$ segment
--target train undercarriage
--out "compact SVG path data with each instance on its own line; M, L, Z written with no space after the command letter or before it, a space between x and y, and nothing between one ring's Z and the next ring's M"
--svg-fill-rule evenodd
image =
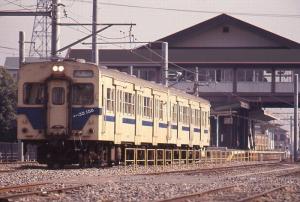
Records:
M64 168L65 165L77 164L80 168L97 167L107 167L117 165L123 165L125 158L133 159L134 158L133 154L127 153L127 158L125 155L125 149L128 148L153 149L174 149L178 148L174 145L159 145L154 147L150 144L146 144L137 146L131 143L116 145L112 142L96 141L82 141L60 140L50 140L46 141L41 141L37 142L25 141L25 145L28 144L33 144L37 145L37 162L41 164L47 164L48 168L53 169L59 169ZM180 148L192 149L186 145ZM201 148L199 147L193 149L197 149Z

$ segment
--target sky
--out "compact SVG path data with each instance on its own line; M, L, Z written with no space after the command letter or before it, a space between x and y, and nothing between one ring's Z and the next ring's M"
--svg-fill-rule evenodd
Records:
M116 1L102 0L98 0L98 23L134 23L137 25L132 27L132 33L136 41L153 41L196 24L218 15L222 13L226 13L247 22L300 43L300 1L298 0L234 0L128 0ZM34 20L34 17L2 17L0 19L0 65L4 64L5 57L10 56L18 56L18 35L19 31L25 31L25 40L30 43ZM61 22L73 22L90 23L92 14L92 0L60 0L63 5L62 10L67 15L60 15ZM75 26L77 27L61 27L59 38L61 47L65 46L90 33L90 27ZM114 26L101 33L99 37L99 42L112 42L129 41L129 26ZM12 10L16 11L23 10L31 10L35 8L36 0L0 0L0 11ZM131 45L118 44L112 45L103 44L100 48L124 48L135 47ZM74 48L90 48L90 45L77 44ZM29 52L29 44L26 44L26 56ZM90 38L84 42L91 42ZM65 55L64 51L61 56Z
M121 0L123 1L98 0L98 23L136 23L131 32L134 36L134 41L154 41L156 40L214 17L220 14L225 13L234 17L292 40L300 43L300 0L212 0ZM4 65L5 57L10 56L18 56L18 39L19 31L25 31L25 41L30 42L34 21L34 17L0 17L0 65ZM90 23L92 16L92 0L60 0L64 6L61 10L66 14L60 17L61 22L70 23L78 22L83 23ZM90 33L90 27L75 26L77 27L61 27L59 38L61 48L85 36ZM130 27L126 26L114 26L101 33L99 37L99 42L128 42ZM0 0L0 11L21 11L34 9L36 5L37 0ZM112 45L102 44L99 48L133 48L135 45L130 45L118 44ZM79 44L72 48L91 48L90 45ZM26 56L29 52L29 44L26 44ZM84 42L91 42L90 38ZM64 52L60 55L63 57L66 53Z

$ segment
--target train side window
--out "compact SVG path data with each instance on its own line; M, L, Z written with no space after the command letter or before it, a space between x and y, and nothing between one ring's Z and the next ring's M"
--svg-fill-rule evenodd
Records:
M89 105L93 104L94 100L94 88L93 84L87 83L89 84L83 83L76 83L78 84L73 84L72 89L72 103L75 105Z
M201 111L201 126L204 126L204 113L205 112Z
M125 92L124 107L125 113L129 115L134 115L134 103L135 105L134 99L134 95L131 93L129 93Z
M115 93L114 89L108 88L107 89L107 95L106 99L107 97L106 101L107 103L106 107L107 105L107 110L110 111L114 111L115 101Z
M182 106L179 106L179 112L178 110L179 115L178 118L179 116L179 121L181 124L183 119Z
M186 121L187 117L187 112L186 107L181 107L183 108L182 112L183 116L183 121L182 119L183 124L186 124L187 120Z
M32 104L30 105L37 104L44 104L44 93L45 89L43 84L41 83L25 83L24 86L23 90L24 92L23 100L24 104Z
M52 88L52 104L57 105L63 105L65 102L65 89L61 87L56 87Z
M173 104L172 111L172 121L175 123L177 123L178 115L177 116L178 112L177 114L178 109L178 105L177 104Z
M144 108L143 111L144 117L151 118L152 118L152 99L148 97L144 97L144 105L143 103Z
M159 120L163 120L164 116L163 118L163 110L164 112L163 108L164 106L163 105L163 101L159 101Z

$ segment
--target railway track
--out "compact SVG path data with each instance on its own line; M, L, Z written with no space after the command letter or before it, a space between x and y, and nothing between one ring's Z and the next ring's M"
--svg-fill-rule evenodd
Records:
M17 190L26 189L34 187L43 186L41 185L51 184L47 182L43 182L45 183L35 183L29 184L17 185L4 187L0 188L0 193L5 192L15 191Z
M213 194L223 191L227 191L225 190L231 189L237 186L238 185L229 185L231 186L219 187L221 188L212 189L207 191L195 193L189 194L184 195L172 198L161 200L157 202L177 202L189 200L199 199L199 198L204 196L205 195L215 193Z
M187 175L201 173L218 172L234 170L239 169L250 168L254 168L259 166L263 167L265 166L269 167L270 166L274 166L279 165L277 166L282 166L282 164L277 162L275 163L264 163L250 164L242 165L230 166L226 166L211 168L204 168L185 170L180 170L168 171L154 172L139 174L140 175L154 175L173 174L183 174Z
M300 169L299 168L294 170L293 170L287 173L277 175L276 177L285 177L291 175L299 175L300 173Z
M284 186L278 186L280 187L270 189L257 194L252 195L248 197L243 198L238 200L238 202L245 202L249 201L256 200L267 195L280 190L284 189L288 187L287 185L282 185Z
M156 202L172 202L193 201L224 201L229 201L246 202L250 201L257 200L272 193L282 190L288 187L287 185L280 186L275 188L269 189L259 193L247 193L248 196L244 197L240 197L240 195L244 195L246 193L243 191L235 191L234 189L239 187L239 185L229 185L231 186L226 186L208 190L209 191L197 192L198 193L187 194L171 198L160 200ZM229 197L228 199L228 195L229 193ZM234 191L229 191L232 190Z
M79 185L71 186L56 188L51 188L41 187L42 186L49 185L53 184L49 182L45 182L43 183L36 183L20 185L5 187L0 188L0 201L7 201L10 199L37 195L42 195L44 196L54 192L58 192L61 193L68 190L72 190L87 186L88 185ZM21 192L20 191L20 190L25 190ZM15 192L13 193L8 193L10 192ZM2 193L5 192L5 194Z
M15 172L15 170L13 169L2 169L4 170L0 170L0 173L4 173Z

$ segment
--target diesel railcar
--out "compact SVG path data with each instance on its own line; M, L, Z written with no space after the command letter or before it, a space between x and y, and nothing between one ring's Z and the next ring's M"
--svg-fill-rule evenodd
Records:
M210 125L209 121L210 111L210 104L207 100L187 94L181 91L143 80L127 74L88 63L64 60L66 61L44 62L26 64L19 70L18 91L18 113L17 117L18 131L18 138L26 144L36 144L38 148L37 159L39 163L46 164L50 167L60 167L66 164L79 164L83 166L95 163L101 164L118 162L122 161L124 148L128 147L159 148L201 148L209 145L210 139Z

